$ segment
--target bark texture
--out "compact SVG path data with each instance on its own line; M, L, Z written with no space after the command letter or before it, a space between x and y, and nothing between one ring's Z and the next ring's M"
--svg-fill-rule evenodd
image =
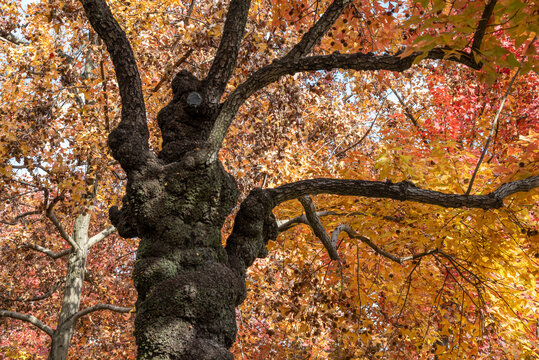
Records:
M225 219L237 202L237 189L235 181L223 168L219 161L208 166L193 168L181 162L185 155L204 141L215 116L215 108L207 101L200 82L186 71L181 71L172 82L173 100L157 115L163 136L163 147L157 158L134 171L128 171L127 193L121 210L111 208L110 218L122 236L141 238L134 273L134 279L138 294L135 333L140 359L233 359L228 349L234 343L236 332L235 308L244 296L244 282L239 273L229 266L227 254L221 243L221 229ZM194 93L198 94L195 107L192 100Z

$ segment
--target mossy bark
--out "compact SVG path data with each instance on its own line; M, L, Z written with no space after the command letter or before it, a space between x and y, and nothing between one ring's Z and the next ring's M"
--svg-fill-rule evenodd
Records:
M178 74L172 84L174 99L158 114L158 122L163 134L163 149L154 160L127 170L128 182L122 208L111 207L110 219L123 237L137 237L141 238L134 270L134 281L138 294L135 330L139 359L233 359L229 349L235 341L236 331L235 309L245 298L245 270L259 254L263 255L264 239L259 245L246 245L251 236L261 239L270 206L249 210L244 207L239 211L247 216L244 225L239 227L231 246L226 249L222 246L221 229L226 218L237 204L237 185L219 161L195 167L190 166L183 161L184 157L205 140L218 110L207 103L193 105L189 103L190 93L201 93L202 84L190 74L184 71ZM110 142L118 142L119 132L112 132ZM253 230L251 222L256 218L261 220L255 222ZM259 202L253 201L256 208Z

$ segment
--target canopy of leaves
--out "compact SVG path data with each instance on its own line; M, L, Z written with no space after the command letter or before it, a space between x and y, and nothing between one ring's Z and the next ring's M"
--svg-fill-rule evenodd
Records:
M352 197L318 196L313 200L328 232L345 223L385 252L401 258L437 251L408 261L393 261L360 240L343 232L338 238L339 262L331 261L320 242L306 225L294 223L270 245L270 256L249 269L249 297L238 311L239 338L234 349L237 359L297 359L424 358L532 358L538 355L537 321L539 314L537 287L539 252L539 192L513 194L500 210L450 209L414 203ZM449 62L422 61L403 73L389 72L322 71L289 76L263 89L244 104L231 128L220 157L245 194L255 186L270 187L305 178L328 177L399 182L404 179L424 188L463 195L472 181L471 194L489 193L505 182L539 175L539 91L537 41L539 8L534 1L502 0L493 8L476 61L484 63L480 72ZM118 203L124 175L107 151L106 137L120 119L117 83L106 50L91 30L78 1L6 1L0 4L0 307L31 314L50 324L55 324L61 295L56 292L40 301L26 301L53 291L65 275L65 259L52 260L24 245L33 243L58 252L66 248L60 236L43 214L54 198L59 219L69 227L81 210L92 204L92 232L107 226L107 207ZM182 67L201 77L208 71L220 39L227 3L222 1L113 1L108 2L132 43L141 72L153 149L161 148L155 114L171 97L168 82ZM315 48L316 54L371 52L375 54L432 50L436 47L448 47L447 58L474 47L474 35L486 3L463 0L403 1L354 1ZM230 93L249 74L287 52L324 12L330 1L291 1L253 0L235 76L227 89ZM136 294L129 279L136 242L112 236L92 251L87 266L91 274L83 292L84 305L133 301ZM97 313L79 321L70 354L72 358L133 359L132 316ZM10 359L45 358L49 339L29 325L0 317L0 351ZM293 219L305 211L298 201L289 201L274 211L279 220ZM471 179L492 129L494 134L475 178Z

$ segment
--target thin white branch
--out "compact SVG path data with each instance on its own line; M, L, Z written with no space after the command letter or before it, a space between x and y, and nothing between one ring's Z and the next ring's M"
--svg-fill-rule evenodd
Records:
M39 245L30 243L23 243L22 246L28 248L41 252L45 254L53 259L57 259L69 254L72 250L72 248L66 249L59 252L55 252L49 249Z
M110 226L99 233L91 237L88 241L88 248L103 240L113 233L117 230L114 226Z
M64 323L71 321L75 321L81 317L89 314L96 311L107 310L120 313L126 313L130 312L135 309L131 307L122 307L109 304L98 304L82 310L77 312L65 321Z

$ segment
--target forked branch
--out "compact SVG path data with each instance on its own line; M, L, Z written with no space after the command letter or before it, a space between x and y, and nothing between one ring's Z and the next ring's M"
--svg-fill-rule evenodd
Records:
M114 18L105 0L80 0L88 18L93 28L105 44L113 62L122 102L121 121L118 127L111 134L109 138L109 145L114 156L126 171L142 164L151 156L148 143L149 133L147 125L145 105L142 90L142 85L134 54L126 35Z
M404 262L418 259L428 255L434 254L439 252L439 250L435 249L425 252L403 257L399 257L388 252L382 249L375 244L368 238L357 233L348 225L342 224L337 227L333 232L331 238L332 242L336 243L339 236L341 232L345 232L352 238L357 239L361 241L373 249L376 253L389 259L400 264Z
M298 198L305 210L306 217L308 221L309 225L312 229L315 235L319 238L326 249L329 255L332 260L339 260L339 256L336 250L336 241L332 241L326 232L319 218L316 213L316 209L310 196L303 196Z

